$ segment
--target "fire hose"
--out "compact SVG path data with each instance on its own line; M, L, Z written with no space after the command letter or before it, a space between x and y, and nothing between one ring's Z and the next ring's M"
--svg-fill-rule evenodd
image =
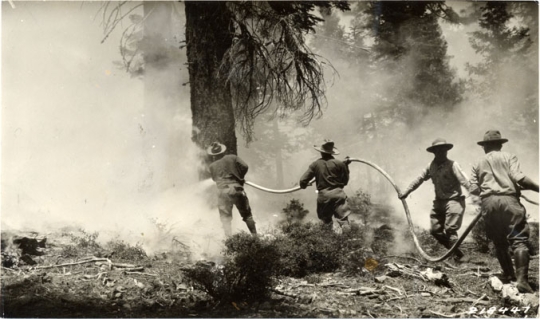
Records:
M413 225L409 209L405 199L401 200L406 216L409 227L409 231L412 236L415 246L422 257L431 262L437 262L442 261L450 257L463 241L481 217L482 216L479 212L467 227L463 233L449 250L441 256L437 257L433 257L429 255L423 250L417 237L414 231L414 225ZM377 165L366 160L361 159L351 158L349 161L363 163L373 168L383 175L392 185L397 193L402 194L399 188L389 175ZM248 181L244 183L255 188L266 192L278 194L282 194L294 192L300 190L300 185L293 188L281 190L276 190L263 187ZM537 205L539 204L527 198L522 195L523 198L529 202ZM311 185L314 181L313 179L309 184Z

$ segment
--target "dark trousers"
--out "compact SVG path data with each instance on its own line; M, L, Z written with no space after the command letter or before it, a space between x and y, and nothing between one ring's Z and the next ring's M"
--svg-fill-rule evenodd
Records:
M346 220L350 213L350 209L347 200L347 196L341 187L329 190L323 190L319 191L317 199L317 213L318 217L323 223L328 224L332 223L332 216L334 216L339 220Z
M226 234L229 235L231 231L232 213L233 206L236 206L244 222L248 222L253 220L252 213L248 198L242 186L238 184L230 184L223 188L218 188L218 208L222 224Z
M526 211L524 207L520 202L517 196L513 195L490 195L482 199L482 212L484 217L487 235L493 242L497 249L507 249L511 247L513 251L518 250L528 250L527 242L528 242L530 230L526 218Z

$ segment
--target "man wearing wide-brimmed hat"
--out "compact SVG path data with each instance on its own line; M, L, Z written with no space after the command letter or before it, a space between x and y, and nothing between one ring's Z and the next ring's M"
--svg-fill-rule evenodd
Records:
M447 143L445 139L437 138L432 143L426 150L434 154L434 159L408 187L403 193L399 195L399 199L405 199L409 194L415 190L425 181L431 179L433 183L435 191L435 198L430 215L431 226L430 233L437 241L447 248L451 248L458 239L457 232L461 226L465 209L465 196L463 196L461 186L468 189L469 185L468 179L461 169L458 163L447 158L447 151L453 148L453 144ZM457 249L454 255L455 261L460 261L464 255L462 251Z
M317 214L319 219L327 226L332 227L333 221L332 217L335 217L339 225L343 227L349 223L348 218L350 211L347 201L347 196L343 189L347 185L349 178L348 158L344 161L337 160L332 156L339 153L332 140L325 140L321 147L314 145L315 150L321 153L321 157L309 165L308 170L301 176L299 184L303 190L308 186L310 181L315 178L316 185L318 193L317 204Z
M248 166L238 155L230 154L225 155L226 146L217 142L213 142L207 149L207 153L213 157L214 162L210 164L209 169L212 178L216 183L218 190L218 208L223 228L226 236L231 236L232 211L233 205L236 206L243 220L252 234L257 234L254 218L253 218L249 201L243 187L245 182L244 177L248 170Z
M498 260L505 275L508 280L515 280L517 274L517 287L520 292L533 293L532 289L528 282L529 252L527 243L529 238L529 227L526 217L526 211L519 199L521 189L527 189L539 192L539 185L521 172L519 161L515 155L501 151L502 145L509 140L502 137L500 132L496 130L490 130L485 133L482 141L476 142L484 148L485 155L473 165L470 190L471 194L480 196L482 211L488 236L494 243ZM513 250L515 262L515 272L509 251L509 247Z

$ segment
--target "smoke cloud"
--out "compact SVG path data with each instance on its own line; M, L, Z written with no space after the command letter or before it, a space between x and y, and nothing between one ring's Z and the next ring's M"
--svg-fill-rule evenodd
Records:
M99 231L101 241L120 236L133 243L141 243L150 253L165 250L170 246L170 237L163 237L163 229L194 247L198 257L218 254L223 237L217 209L207 194L214 186L211 180L199 181L197 151L191 140L191 120L187 71L182 63L165 66L162 59L158 68L146 70L152 74L152 84L131 76L113 62L121 60L118 45L122 30L121 26L102 44L103 33L97 13L102 3L48 2L18 2L15 9L4 7L2 14L2 151L1 191L2 229L32 229L47 233L65 225L75 225L89 231ZM280 137L271 141L268 134L261 134L249 145L239 141L239 154L250 166L247 179L265 187L286 188L295 186L308 165L320 155L311 147L326 138L334 139L342 157L347 155L372 161L387 171L402 190L433 158L425 149L436 137L443 137L455 145L448 157L459 162L466 174L470 175L471 165L484 153L476 143L488 129L497 128L510 140L503 149L518 155L525 173L538 181L538 132L521 132L511 129L508 123L493 123L486 120L494 108L470 97L451 112L433 111L418 121L415 127L391 124L378 128L376 136L368 136L361 127L371 116L380 116L383 107L363 94L366 90L384 97L408 83L405 79L416 70L411 63L401 78L391 73L370 73L331 50L335 44L331 40L321 54L330 61L339 73L327 93L329 107L321 119L313 121L308 128L300 128L285 120L278 120ZM308 219L317 220L315 187L287 195L268 194L246 187L258 228L265 231L278 221L281 210L293 198L300 199L309 211ZM358 188L370 193L374 202L391 206L398 215L394 218L403 218L401 203L390 184L370 168L354 162L351 166L351 181L345 190L351 197ZM455 27L442 24L451 64L462 78L466 76L464 64L480 61L471 49L466 35L475 25ZM537 74L526 74L508 65L499 70L509 81L495 91L503 109L524 92L527 83L537 83ZM433 188L429 180L408 198L415 225L428 229ZM172 28L157 36L166 37L171 48L179 48L184 37L182 3L176 3L174 8L165 12L178 14ZM283 183L278 185L274 148L282 145ZM233 221L234 232L247 230L235 209ZM532 219L538 219L538 207L524 203ZM471 219L474 208L469 204L465 224ZM538 200L536 193L526 195ZM171 50L185 55L185 50Z

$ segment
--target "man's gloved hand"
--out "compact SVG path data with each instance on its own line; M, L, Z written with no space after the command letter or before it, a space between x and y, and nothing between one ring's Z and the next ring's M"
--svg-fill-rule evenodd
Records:
M477 196L471 195L473 196L469 196L471 197L471 201L473 205L480 206L481 204L481 200L479 196Z
M406 191L403 193L398 193L398 198L401 200L405 199L410 193L410 191Z
M349 165L351 162L351 160L349 156L346 156L343 162L347 165Z

